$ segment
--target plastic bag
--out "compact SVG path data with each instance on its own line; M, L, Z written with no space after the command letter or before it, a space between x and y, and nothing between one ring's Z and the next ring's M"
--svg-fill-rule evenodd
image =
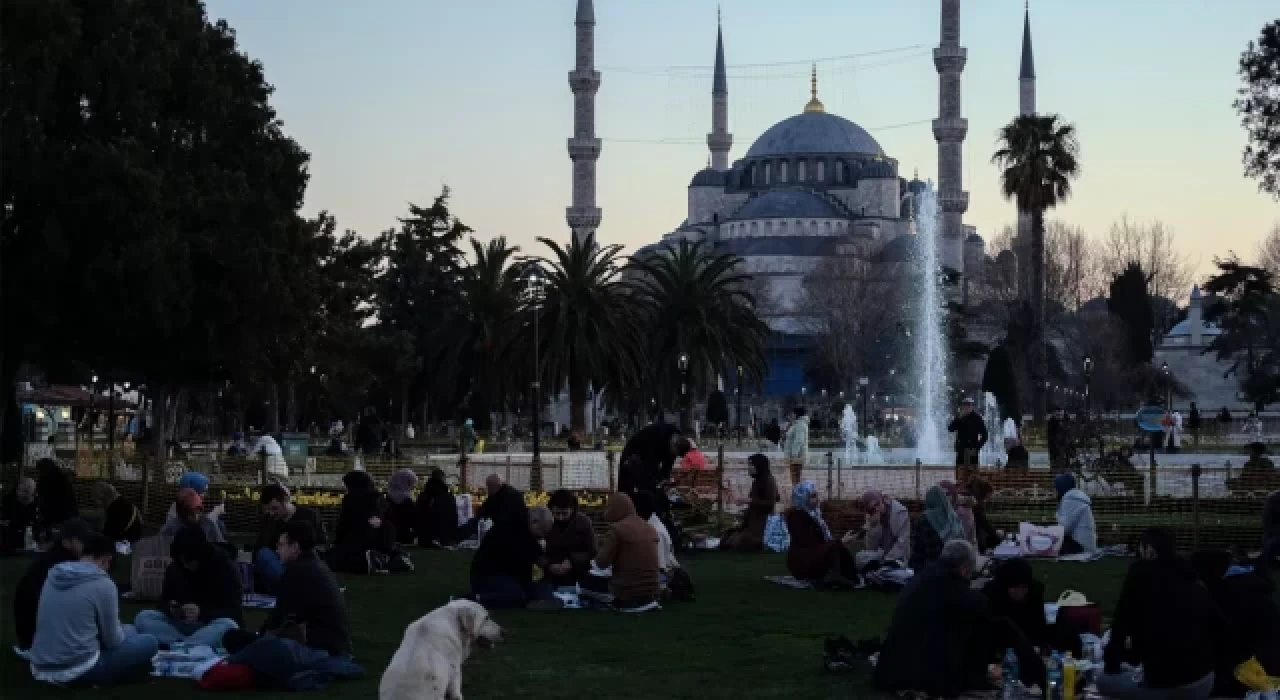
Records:
M763 538L765 547L774 552L786 552L789 548L789 536L784 519L780 514L770 514L767 520Z

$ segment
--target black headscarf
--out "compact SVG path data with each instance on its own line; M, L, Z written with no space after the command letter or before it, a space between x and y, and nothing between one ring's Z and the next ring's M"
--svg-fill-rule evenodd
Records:
M446 496L450 495L449 488L445 478L445 473L440 469L435 469L430 476L423 488L423 494L430 494L432 498L443 495Z
M757 480L766 475L770 475L770 463L767 457L761 453L757 453L747 457L747 462L755 471L751 474L752 480Z
M1003 591L1019 586L1031 587L1034 580L1032 567L1026 560L1019 558L1012 558L1001 563L994 572L994 579Z
M40 522L45 525L53 527L78 516L78 510L71 482L56 461L46 458L38 461L36 466L38 472L36 501L38 505Z
M365 471L350 471L342 479L347 491L343 498L341 507L340 518L348 517L355 521L364 521L371 517L379 516L379 495L372 479Z

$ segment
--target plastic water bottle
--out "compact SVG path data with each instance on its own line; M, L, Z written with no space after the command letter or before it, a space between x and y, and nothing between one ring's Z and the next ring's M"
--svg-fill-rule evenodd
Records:
M1002 665L1002 699L1007 700L1017 700L1020 696L1018 689L1020 678L1020 672L1019 663L1014 650L1009 648L1003 658Z
M1051 656L1046 666L1046 685L1044 697L1048 700L1063 700L1063 663L1061 655L1055 651Z

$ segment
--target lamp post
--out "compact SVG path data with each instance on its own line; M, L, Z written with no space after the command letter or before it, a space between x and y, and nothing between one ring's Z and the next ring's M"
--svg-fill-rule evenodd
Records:
M1090 355L1086 355L1083 360L1084 380L1084 406L1086 415L1090 413L1091 383L1091 378L1093 367L1093 361Z
M533 404L531 413L533 425L532 448L534 465L538 465L540 461L540 421L541 396L540 387L540 339L539 324L540 308L545 290L545 280L539 267L535 265L530 267L527 276L527 288L528 298L533 314L534 340L534 374L532 384L532 398Z
M737 431L738 440L741 441L744 437L742 415L742 385L744 372L742 366L738 364L737 369L735 388Z
M690 360L688 354L683 352L679 354L677 363L681 378L680 424L682 432L686 432L692 429L688 419L688 381Z
M96 387L98 380L96 373L91 376L91 390L89 395L88 418L88 434L89 450L92 455L94 448L95 401Z
M1167 362L1163 362L1161 367L1166 393L1166 399L1165 404L1166 412L1171 411L1171 388L1170 369Z

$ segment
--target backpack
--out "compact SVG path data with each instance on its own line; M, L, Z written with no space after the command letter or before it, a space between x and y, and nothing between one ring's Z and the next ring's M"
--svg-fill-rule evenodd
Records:
M131 589L134 600L152 601L161 599L165 572L171 560L170 549L172 538L159 535L139 539L133 548L131 579Z

